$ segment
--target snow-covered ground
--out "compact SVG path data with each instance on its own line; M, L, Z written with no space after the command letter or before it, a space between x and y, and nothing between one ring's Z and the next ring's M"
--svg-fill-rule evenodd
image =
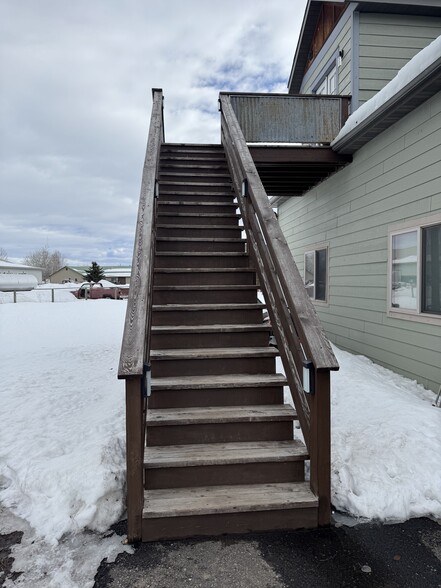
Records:
M127 302L110 300L80 301L69 294L64 305L42 302L38 291L27 295L41 302L0 303L0 339L2 343L0 359L0 500L4 508L0 514L2 532L25 529L25 537L21 545L14 546L15 570L25 572L15 580L14 586L85 588L93 585L93 577L101 559L115 557L123 548L119 536L106 536L105 530L124 514L124 385L115 378ZM425 515L441 518L441 409L431 406L436 396L414 383L372 363L368 359L335 349L342 370L332 375L332 468L333 502L336 507L356 516L390 521Z

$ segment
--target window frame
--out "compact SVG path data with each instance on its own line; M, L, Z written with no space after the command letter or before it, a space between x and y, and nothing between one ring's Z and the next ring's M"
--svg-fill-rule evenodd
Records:
M312 93L314 94L327 96L331 95L334 96L338 95L339 81L339 63L338 61L339 53L337 50L332 57L327 63L325 67L321 70L312 86ZM329 88L329 78L330 74L335 71L335 90L332 94L327 91L323 93L318 91L326 82L326 90L330 89Z
M387 317L403 319L432 324L441 324L441 314L425 312L422 311L423 275L422 267L423 263L422 255L423 253L423 230L437 225L441 225L441 213L409 221L390 227L388 233L387 300ZM402 234L410 233L416 231L417 239L417 266L416 271L417 275L416 290L416 309L397 308L392 306L393 261L392 257L393 253L393 237Z
M305 249L303 255L304 264L303 271L303 280L306 290L306 255L312 253L314 254L314 275L313 296L309 296L310 300L316 304L327 306L329 305L329 244L316 244L318 245L313 245ZM325 251L325 299L316 299L316 286L317 282L316 267L317 251Z

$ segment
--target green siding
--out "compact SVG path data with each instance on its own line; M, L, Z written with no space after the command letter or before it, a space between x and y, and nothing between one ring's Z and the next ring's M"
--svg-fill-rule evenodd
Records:
M316 308L330 339L344 349L369 356L373 360L418 381L436 391L441 383L441 324L429 324L387 316L387 235L391 225L441 212L441 93L439 93L354 154L353 162L300 198L290 198L279 208L279 220L300 271L303 274L303 256L306 249L316 244L325 243L329 245L329 299L326 305L317 304Z
M441 34L441 18L403 15L367 13L360 13L359 68L359 100L361 104L370 98L386 85L409 60Z

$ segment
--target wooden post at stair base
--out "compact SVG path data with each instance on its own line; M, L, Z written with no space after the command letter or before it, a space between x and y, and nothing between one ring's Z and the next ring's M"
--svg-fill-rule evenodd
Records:
M318 496L319 501L318 526L328 526L331 521L331 477L330 473L331 463L330 408L330 370L315 373L315 393L310 395L310 462L311 466L310 477L311 490Z
M127 539L129 543L134 543L142 540L142 515L144 500L143 477L143 458L144 452L142 396L141 385L141 378L135 378L131 379L126 379L126 451L127 473L127 516L128 520Z

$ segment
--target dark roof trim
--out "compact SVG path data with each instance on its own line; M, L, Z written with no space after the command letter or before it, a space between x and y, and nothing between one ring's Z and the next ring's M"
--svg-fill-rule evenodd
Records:
M440 57L378 108L369 115L350 131L340 139L338 139L331 144L333 149L340 153L352 154L375 137L441 90L441 57Z

